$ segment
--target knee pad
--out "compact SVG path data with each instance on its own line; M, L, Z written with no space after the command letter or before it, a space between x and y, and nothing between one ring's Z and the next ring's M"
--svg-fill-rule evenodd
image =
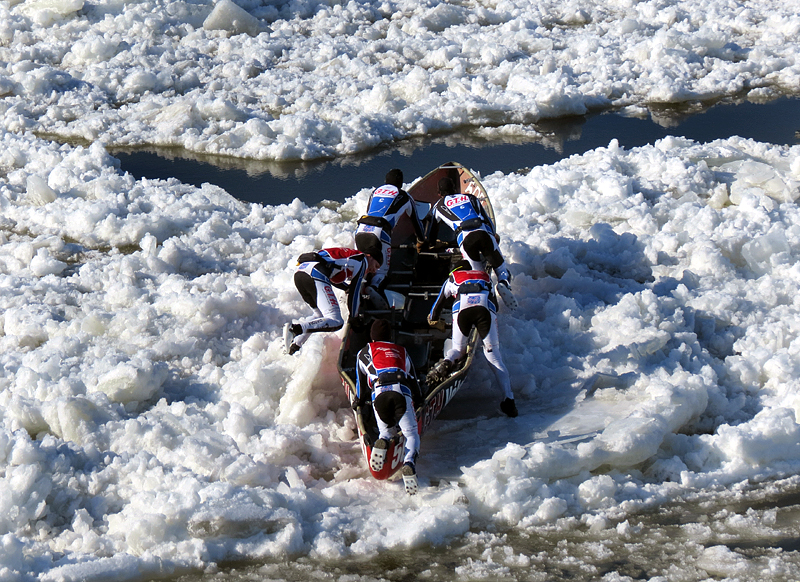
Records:
M382 265L383 261L383 247L378 237L375 234L362 232L355 235L355 242L357 250L363 253L371 256Z
M313 278L307 273L299 271L294 274L294 283L304 301L314 309L317 309L316 293L317 295L316 285Z
M398 392L392 391L387 391L379 394L375 399L373 403L373 407L380 418L387 426L394 426L398 424L406 410L406 399L404 395Z

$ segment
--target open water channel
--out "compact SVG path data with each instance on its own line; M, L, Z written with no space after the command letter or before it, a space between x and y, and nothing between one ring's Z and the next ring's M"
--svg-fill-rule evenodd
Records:
M669 135L676 135L703 142L735 135L781 145L792 145L800 142L800 99L786 97L763 103L729 101L712 105L690 104L651 111L647 117L631 117L616 112L552 120L539 124L536 128L539 135L510 141L482 138L474 132L464 132L436 137L404 141L391 148L341 159L309 162L268 162L213 156L199 156L173 150L120 150L112 152L121 162L121 168L138 178L177 178L185 183L199 185L206 182L218 185L240 200L272 205L286 204L297 198L312 206L326 199L341 202L361 190L382 184L386 171L395 167L402 169L407 181L423 175L443 162L457 161L485 176L498 171L507 173L544 164L551 164L565 157L606 146L615 138L624 149L645 145Z
M788 475L777 481L748 484L738 491L707 488L628 513L622 522L596 531L577 520L528 533L512 528L501 532L496 524L473 523L470 533L444 546L387 552L377 557L323 563L305 557L260 563L219 564L215 571L177 577L178 582L222 582L335 580L339 582L493 580L525 581L594 580L614 581L635 580L698 582L709 580L754 580L787 581L800 579L800 476ZM800 99L786 97L766 103L732 102L651 111L646 118L610 113L552 121L537 127L540 137L512 142L488 141L468 132L406 142L377 152L333 161L273 163L190 156L174 151L116 151L122 168L137 177L160 178L175 177L189 184L215 183L242 200L274 205L291 202L296 197L310 205L325 200L341 201L364 188L379 185L388 168L401 167L408 181L447 161L456 160L484 174L518 171L602 146L616 138L625 149L643 145L672 134L703 142L735 135L788 146L800 142ZM502 568L509 554L527 556L527 561Z

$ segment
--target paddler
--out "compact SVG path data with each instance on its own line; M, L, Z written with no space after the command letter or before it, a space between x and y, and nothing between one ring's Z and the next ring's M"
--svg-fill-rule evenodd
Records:
M418 243L422 243L424 239L423 229L416 211L414 200L403 188L403 172L399 169L392 169L385 175L385 183L372 192L368 201L366 214L360 217L355 235L355 245L358 250L375 258L379 263L379 268L370 280L367 293L374 298L373 288L382 298L386 277L390 267L392 231L400 218L404 215L409 215Z
M417 493L418 487L415 463L419 452L420 441L415 411L415 402L421 402L421 394L411 358L403 347L393 343L390 323L385 319L376 319L370 329L370 341L357 355L357 368L356 396L352 404L354 408L365 405L370 399L375 413L380 438L373 444L370 459L370 466L373 471L379 471L383 468L389 442L398 427L404 435L404 464L401 472L406 492L411 495Z
M362 292L362 288L369 274L375 273L379 265L372 256L351 248L326 248L317 252L305 253L298 258L298 266L294 276L295 285L304 300L315 311L312 316L286 323L283 329L284 344L286 352L291 355L298 351L312 333L338 330L343 326L344 320L333 287L346 291L350 320L355 320L360 316Z

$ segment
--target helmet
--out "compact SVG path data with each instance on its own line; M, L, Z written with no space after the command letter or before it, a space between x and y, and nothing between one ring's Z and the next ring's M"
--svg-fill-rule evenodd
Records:
M372 341L389 341L391 338L391 328L388 320L381 318L374 321L370 329L370 337Z
M386 174L385 179L385 183L393 185L398 188L402 188L403 184L403 172L399 169L392 169Z
M452 179L448 177L442 177L438 182L437 186L439 195L444 196L452 194L455 194L455 185Z

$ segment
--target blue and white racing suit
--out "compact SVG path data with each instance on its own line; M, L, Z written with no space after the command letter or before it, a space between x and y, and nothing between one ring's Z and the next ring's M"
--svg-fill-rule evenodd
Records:
M295 284L305 302L311 306L315 315L291 322L301 326L303 332L295 338L293 343L301 347L313 332L335 331L341 328L344 322L338 300L334 292L333 287L346 291L350 318L359 315L362 288L368 268L367 256L357 250L346 248L328 248L306 255L302 255L300 259L309 258L299 264L294 276Z
M443 285L429 315L431 320L438 320L445 300L449 298L455 298L452 309L452 347L445 355L445 359L454 362L464 355L472 327L476 327L482 340L484 354L506 398L514 398L511 388L509 374L502 358L497 328L497 304L492 289L491 279L487 273L481 270L463 270L459 269L452 272Z
M486 270L486 263L494 270L499 281L509 281L510 277L498 245L493 224L480 202L474 195L461 193L445 195L437 201L432 210L434 225L429 237L432 241L436 238L439 223L446 223L456 234L456 240L463 257L469 261L474 270Z
M417 214L414 202L407 192L391 184L385 184L374 190L369 199L366 214L359 218L355 237L356 247L362 252L371 254L382 263L372 278L369 284L378 289L388 273L391 256L391 243L392 231L401 216L408 215L411 220L416 235L419 240L423 240L423 230Z

